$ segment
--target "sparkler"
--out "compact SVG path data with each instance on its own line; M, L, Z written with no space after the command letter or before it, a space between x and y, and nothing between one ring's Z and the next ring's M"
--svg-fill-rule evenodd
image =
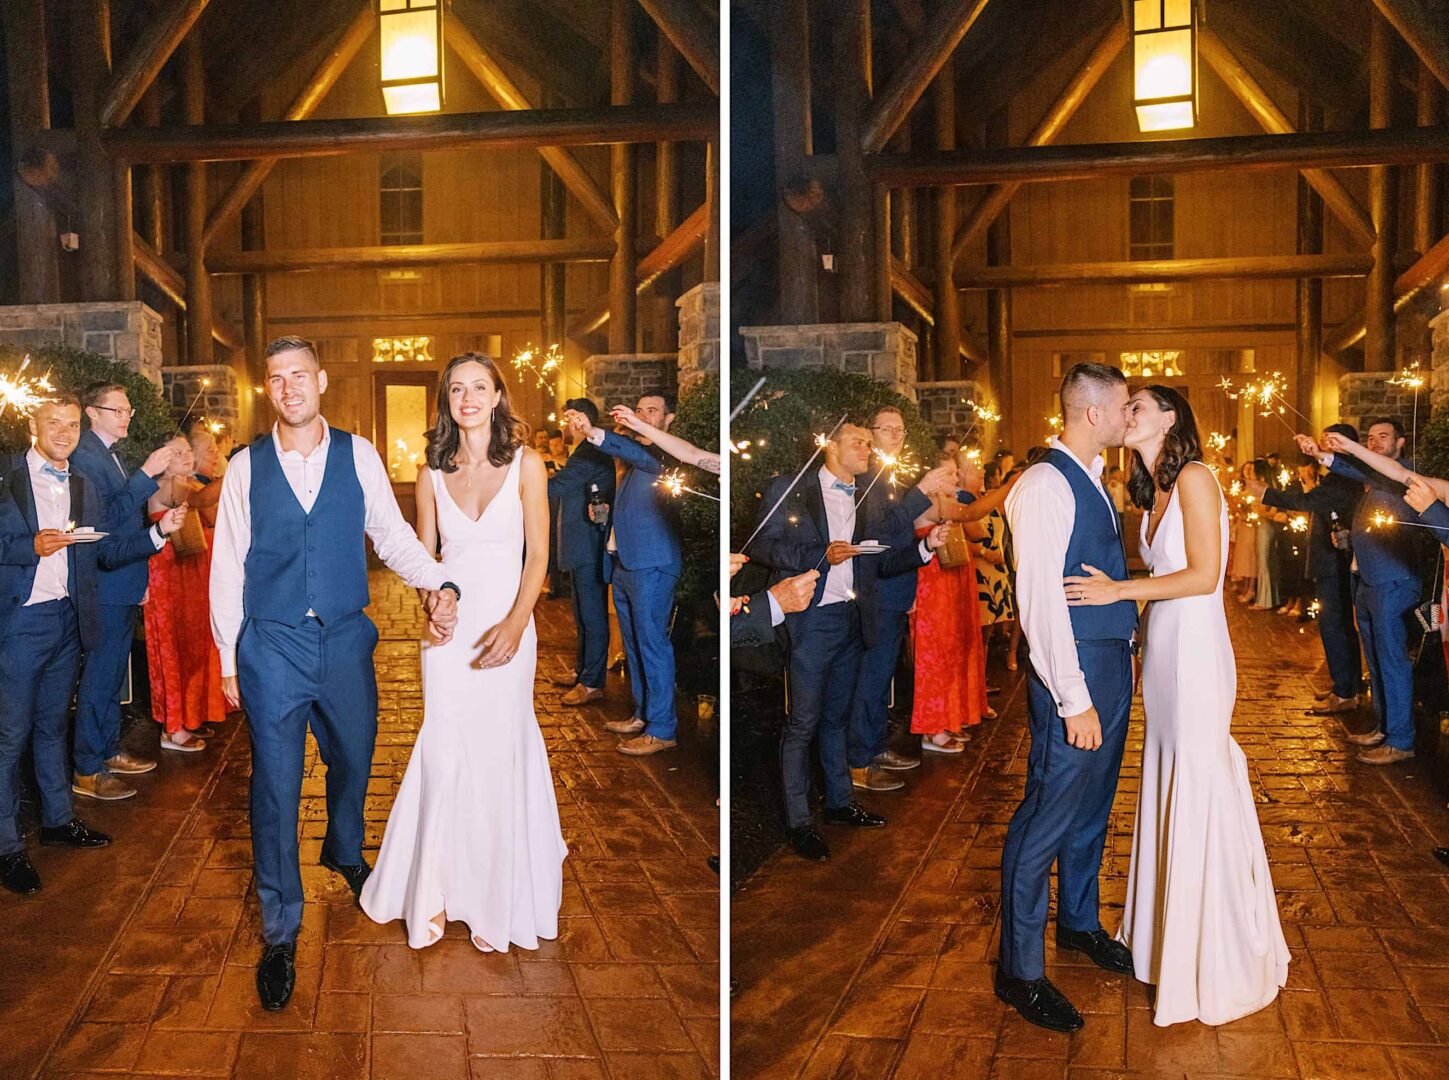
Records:
M1216 452L1221 452L1226 449L1229 441L1228 436L1218 432L1211 432L1207 439L1208 446Z
M962 436L962 441L969 437L981 422L991 423L1001 421L1001 413L992 407L980 404L969 398L963 398L961 402L974 412L973 419L970 425Z
M1242 482L1236 479L1231 482L1229 489L1229 495L1233 497L1238 497L1242 492Z
M26 353L13 376L0 375L0 417L13 405L21 416L29 416L55 388L49 381L49 372L37 379L24 377L24 373L31 363L31 357Z
M727 423L731 423L749 404L767 380L765 376L762 376L747 393L744 397L734 408L729 415Z
M1286 488L1292 482L1292 472L1286 467L1282 467L1278 475L1278 482L1280 487Z
M211 387L211 380L208 378L202 378L200 382L200 387L176 428L178 434L185 428L186 422L205 393Z
M537 387L557 396L556 378L560 375L576 385L587 394L587 387L575 377L564 372L563 367L564 358L561 347L554 343L541 351L531 344L515 353L512 362L514 369L521 374L526 371L532 374L537 381Z
M1400 525L1423 528L1439 531L1449 531L1441 527L1420 522L1400 521L1394 515L1381 511L1375 511L1370 515L1369 531Z
M1411 458L1416 454L1417 436L1417 416L1419 391L1426 385L1426 379L1420 370L1420 363L1417 361L1400 371L1397 376L1388 380L1389 385L1397 387L1407 388L1413 390L1412 435L1410 453Z
M1309 520L1307 516L1300 514L1292 517L1289 522L1289 528L1292 532L1299 533L1304 533L1308 531L1309 527Z
M1218 386L1231 400L1237 400L1245 395L1263 417L1274 416L1293 433L1293 426L1284 419L1284 413L1290 411L1310 425L1313 421L1290 404L1283 395L1286 383L1281 373L1274 372L1264 376L1261 382L1250 382L1239 389L1235 388L1230 378L1226 376L1220 378Z
M672 470L661 475L654 485L664 490L672 497L678 497L683 493L688 493L718 502L721 501L718 497L689 487L684 484L684 478L679 470Z
M878 458L882 466L856 501L857 508L864 503L870 492L883 476L889 475L892 487L897 484L896 471L906 472L909 476L917 466L906 451L896 454L890 454L874 448L871 452ZM822 554L820 561L815 565L817 571L826 560L826 555ZM855 517L852 511L852 522Z
M815 435L815 449L774 504L760 520L755 529L739 550L744 553L750 544L773 515L829 442L839 428L845 423L848 413L843 413L828 433Z

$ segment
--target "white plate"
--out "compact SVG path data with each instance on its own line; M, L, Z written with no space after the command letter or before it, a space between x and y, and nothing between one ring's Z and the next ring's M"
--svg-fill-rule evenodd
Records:
M85 532L75 531L70 534L73 543L89 543L96 542L108 536L108 532L96 531Z
M878 554L887 552L892 549L887 545L875 543L861 543L856 546L858 554Z

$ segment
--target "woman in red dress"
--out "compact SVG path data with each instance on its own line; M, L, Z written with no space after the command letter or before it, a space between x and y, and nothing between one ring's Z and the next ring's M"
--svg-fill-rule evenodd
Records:
M225 719L225 703L221 690L219 658L211 637L209 607L210 530L202 526L207 539L206 550L184 555L170 542L150 562L150 584L144 617L153 718L162 726L161 749L193 753L203 749L212 724ZM161 478L148 506L153 521L169 508L186 502L199 512L214 514L220 488L219 479L204 487L193 478L195 472L216 476L216 444L210 432L199 426L186 451L173 458L172 465Z

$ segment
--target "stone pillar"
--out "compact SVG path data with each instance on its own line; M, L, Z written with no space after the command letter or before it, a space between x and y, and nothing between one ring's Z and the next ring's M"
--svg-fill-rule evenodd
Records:
M1402 423L1407 433L1414 427L1416 394L1413 389L1389 384L1398 375L1396 371L1383 372L1348 372L1339 377L1339 399L1338 420L1356 425L1362 435L1366 434L1366 425L1377 417L1395 417ZM1417 420L1420 430L1430 416L1432 383L1417 392Z
M1429 324L1431 335L1431 377L1430 386L1432 407L1436 408L1449 403L1449 309L1432 318Z
M985 448L994 445L997 435L998 422L984 423L978 421L975 412L964 403L969 399L980 404L989 405L991 401L989 389L985 383L975 380L918 382L915 388L916 398L922 417L932 428L937 437L950 434L960 437L971 431L965 445Z
M141 301L68 303L0 307L0 344L21 350L34 349L47 345L61 345L96 353L129 366L159 386L162 382L162 317Z
M663 391L674 396L679 388L680 367L676 353L634 353L630 354L598 354L588 357L583 363L584 382L587 388L587 396L597 403L603 413L618 403L634 407L642 393Z
M679 333L678 382L681 391L686 390L703 376L720 370L720 287L718 282L705 282L688 291L677 300Z
M235 432L240 415L239 390L234 369L224 364L167 367L161 371L163 392L175 420L179 422L189 410L192 419L202 417L226 422ZM203 380L209 381L209 385L203 385Z
M915 399L918 336L898 322L883 323L850 323L785 326L740 327L739 332L744 341L748 368L828 368L870 376L888 384L899 393Z

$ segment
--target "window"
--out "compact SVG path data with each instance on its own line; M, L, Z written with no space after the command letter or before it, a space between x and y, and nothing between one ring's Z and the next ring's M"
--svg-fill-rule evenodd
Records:
M1130 181L1129 196L1130 236L1129 256L1131 260L1161 260L1174 258L1174 195L1173 182L1170 177L1147 176L1134 178Z
M383 245L400 245L423 243L423 215L422 160L420 154L385 155L381 163L380 186L380 240Z

